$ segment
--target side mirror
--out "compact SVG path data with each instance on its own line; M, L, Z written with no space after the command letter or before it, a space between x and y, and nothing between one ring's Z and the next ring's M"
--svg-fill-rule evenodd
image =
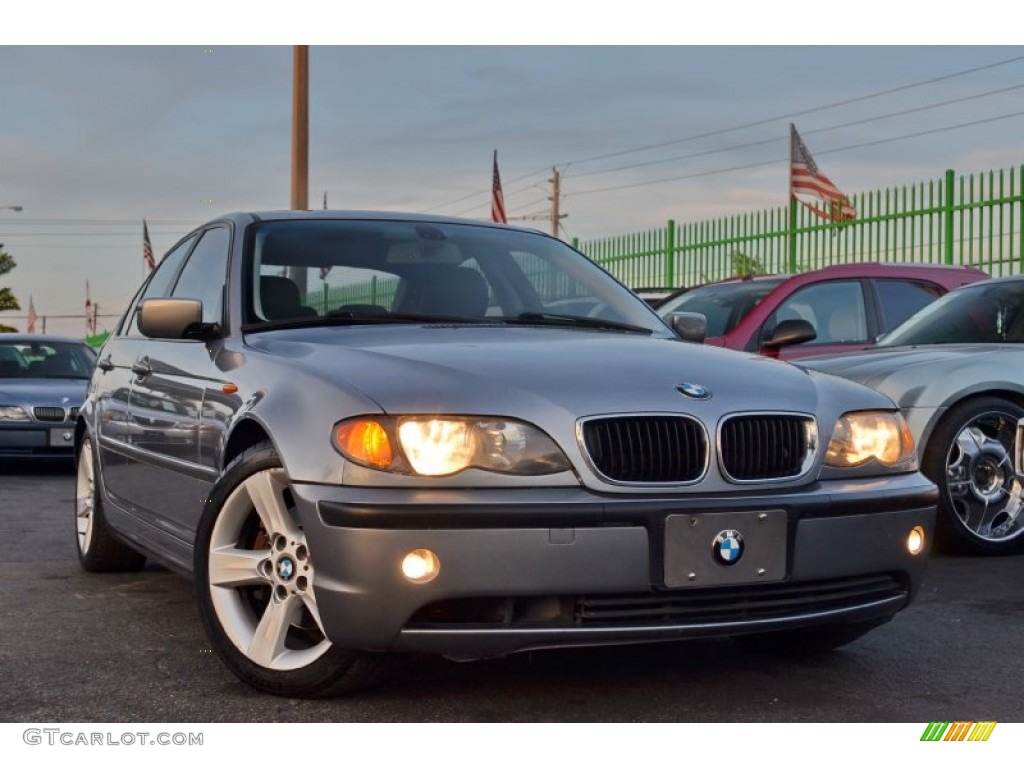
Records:
M189 299L159 298L161 299L146 299L140 302L138 309L138 329L147 337L157 339L179 339L194 335L204 327L202 323L202 305L199 300Z
M815 339L817 335L814 326L806 320L800 319L790 319L779 322L771 336L762 342L762 348L772 349L807 342Z
M665 318L666 322L681 340L693 343L703 343L706 337L707 321L703 314L691 312L671 312Z

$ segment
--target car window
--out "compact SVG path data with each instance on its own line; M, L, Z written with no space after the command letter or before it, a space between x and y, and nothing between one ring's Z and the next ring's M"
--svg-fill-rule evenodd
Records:
M865 306L862 286L859 281L831 281L802 287L783 301L765 324L763 338L768 338L780 321L800 318L810 323L815 329L817 337L807 344L832 344L856 342L866 342L868 338Z
M45 341L21 341L17 342L0 342L0 378L49 378L88 379L91 375L95 362L95 357L90 348L83 344L71 342Z
M892 279L880 279L874 281L878 297L881 320L881 332L887 332L899 325L916 312L936 299L944 293L943 289L933 284L919 281Z
M272 321L313 320L321 316L349 316L390 315L390 322L409 322L424 316L454 319L536 322L552 319L548 315L632 325L662 336L669 332L650 309L613 278L558 240L536 233L476 225L322 219L309 221L275 221L258 224L246 260L245 292L246 322L250 325Z
M963 343L1024 343L1024 281L1015 280L1006 282L982 282L958 289L929 304L884 338L880 346Z
M171 295L176 298L199 299L202 304L202 322L207 323L222 323L222 300L225 281L230 240L230 231L225 227L217 227L204 233L183 268Z
M694 312L704 315L707 321L706 335L710 337L723 336L741 322L771 291L784 282L785 278L766 280L733 282L697 287L657 307L658 314L663 317L672 312Z
M190 237L166 254L151 276L138 298L138 301L150 298L160 298L169 296L171 287L182 263L195 241L195 237ZM132 322L127 323L125 334L133 336L142 336L134 320L137 303L129 311L129 316L133 318Z

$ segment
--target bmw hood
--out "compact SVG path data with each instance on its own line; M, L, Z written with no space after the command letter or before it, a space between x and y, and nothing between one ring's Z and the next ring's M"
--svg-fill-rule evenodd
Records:
M551 408L579 416L629 412L685 412L710 416L743 410L816 411L822 404L823 392L861 408L892 407L884 397L837 380L824 385L803 369L768 358L672 340L617 333L541 328L406 327L334 328L254 334L247 339L249 345L275 356L281 356L310 374L359 391L390 413L444 413L501 415L535 419Z
M22 379L0 379L0 405L62 405L66 407L80 407L86 396L88 381L84 379ZM62 402L62 398L67 398L67 402Z

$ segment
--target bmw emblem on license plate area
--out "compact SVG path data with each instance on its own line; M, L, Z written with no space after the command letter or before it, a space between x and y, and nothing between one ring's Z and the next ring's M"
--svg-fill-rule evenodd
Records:
M715 561L724 566L731 566L738 562L743 555L744 547L744 541L742 536L737 530L727 529L718 533L713 542L712 549L712 554Z

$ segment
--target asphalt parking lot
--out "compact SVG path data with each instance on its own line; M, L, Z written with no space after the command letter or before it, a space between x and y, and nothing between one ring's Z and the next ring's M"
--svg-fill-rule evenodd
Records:
M250 722L275 721L390 722L437 721L919 722L942 720L1024 721L1024 667L1019 650L1024 631L1024 555L994 559L935 556L918 602L886 625L839 652L807 660L783 659L744 652L728 640L536 653L463 665L428 656L399 659L389 680L356 697L319 701L281 699L256 693L237 681L211 652L203 635L188 580L153 565L136 574L90 575L78 568L73 537L74 476L69 465L0 467L0 534L7 545L0 567L0 720L12 722Z

